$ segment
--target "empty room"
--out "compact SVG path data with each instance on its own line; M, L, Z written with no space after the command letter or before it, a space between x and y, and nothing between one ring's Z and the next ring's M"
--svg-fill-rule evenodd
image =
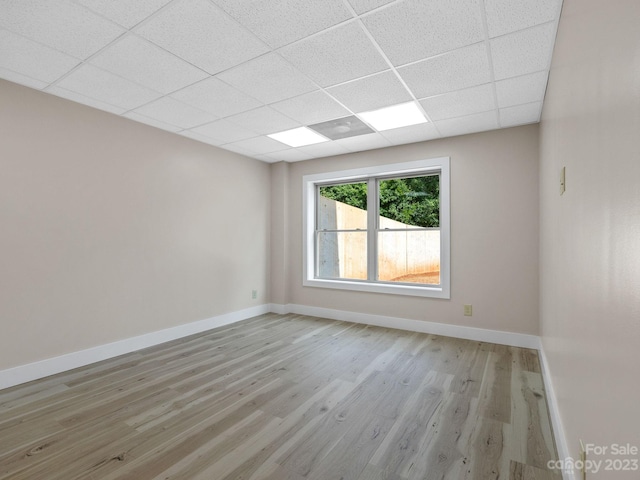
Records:
M0 480L639 480L640 473L640 1L629 0L0 0Z

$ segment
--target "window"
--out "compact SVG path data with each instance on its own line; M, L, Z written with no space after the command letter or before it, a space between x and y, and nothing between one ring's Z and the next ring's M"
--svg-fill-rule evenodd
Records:
M310 286L445 298L449 298L449 158L439 158L414 162L305 176L303 180L304 208L304 286Z

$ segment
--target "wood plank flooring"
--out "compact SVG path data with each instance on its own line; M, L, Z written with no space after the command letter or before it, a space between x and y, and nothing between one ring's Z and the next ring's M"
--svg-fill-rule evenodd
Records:
M5 390L0 391L0 479L57 480L101 479L161 480L176 479L209 480L536 480L561 480L558 474L545 468L548 460L557 458L536 351L303 316L270 314Z

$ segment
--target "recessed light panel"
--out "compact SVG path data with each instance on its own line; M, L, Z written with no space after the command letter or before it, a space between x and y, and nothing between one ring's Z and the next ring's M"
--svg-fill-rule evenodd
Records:
M372 129L355 116L349 116L308 126L319 133L332 140L336 140L364 134L375 133Z
M322 136L306 127L299 127L299 128L268 135L271 138L292 147L298 147L315 144L328 141L328 139Z
M414 102L410 102L403 104L397 105L367 112L360 113L357 115L378 131L388 130L428 122L424 115Z

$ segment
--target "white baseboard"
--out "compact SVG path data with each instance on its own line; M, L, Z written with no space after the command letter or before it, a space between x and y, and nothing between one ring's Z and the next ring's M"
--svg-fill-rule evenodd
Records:
M142 349L202 332L267 313L286 314L291 313L321 317L337 320L419 332L534 349L540 351L540 358L551 418L560 459L570 458L570 454L556 398L549 366L539 336L531 335L407 319L293 304L266 304L137 336L24 365L0 371L0 390ZM563 472L563 480L577 480L572 472Z
M142 349L270 312L281 314L293 313L321 317L338 320L461 338L536 349L540 348L539 338L532 335L514 333L391 317L292 304L266 304L137 336L63 355L0 371L0 389L7 388Z
M559 457L560 461L571 457L571 452L568 446L566 434L560 414L550 369L542 342L539 349L539 355L549 411ZM562 471L563 480L578 480L574 471Z
M377 315L292 304L283 305L277 304L271 304L271 312L282 314L291 313L314 316L344 321L419 332L493 343L535 349L540 349L540 340L538 336L463 326Z
M100 361L191 335L267 313L271 312L271 305L266 304L217 316L141 335L63 355L24 365L0 371L0 389L6 388L49 376Z

